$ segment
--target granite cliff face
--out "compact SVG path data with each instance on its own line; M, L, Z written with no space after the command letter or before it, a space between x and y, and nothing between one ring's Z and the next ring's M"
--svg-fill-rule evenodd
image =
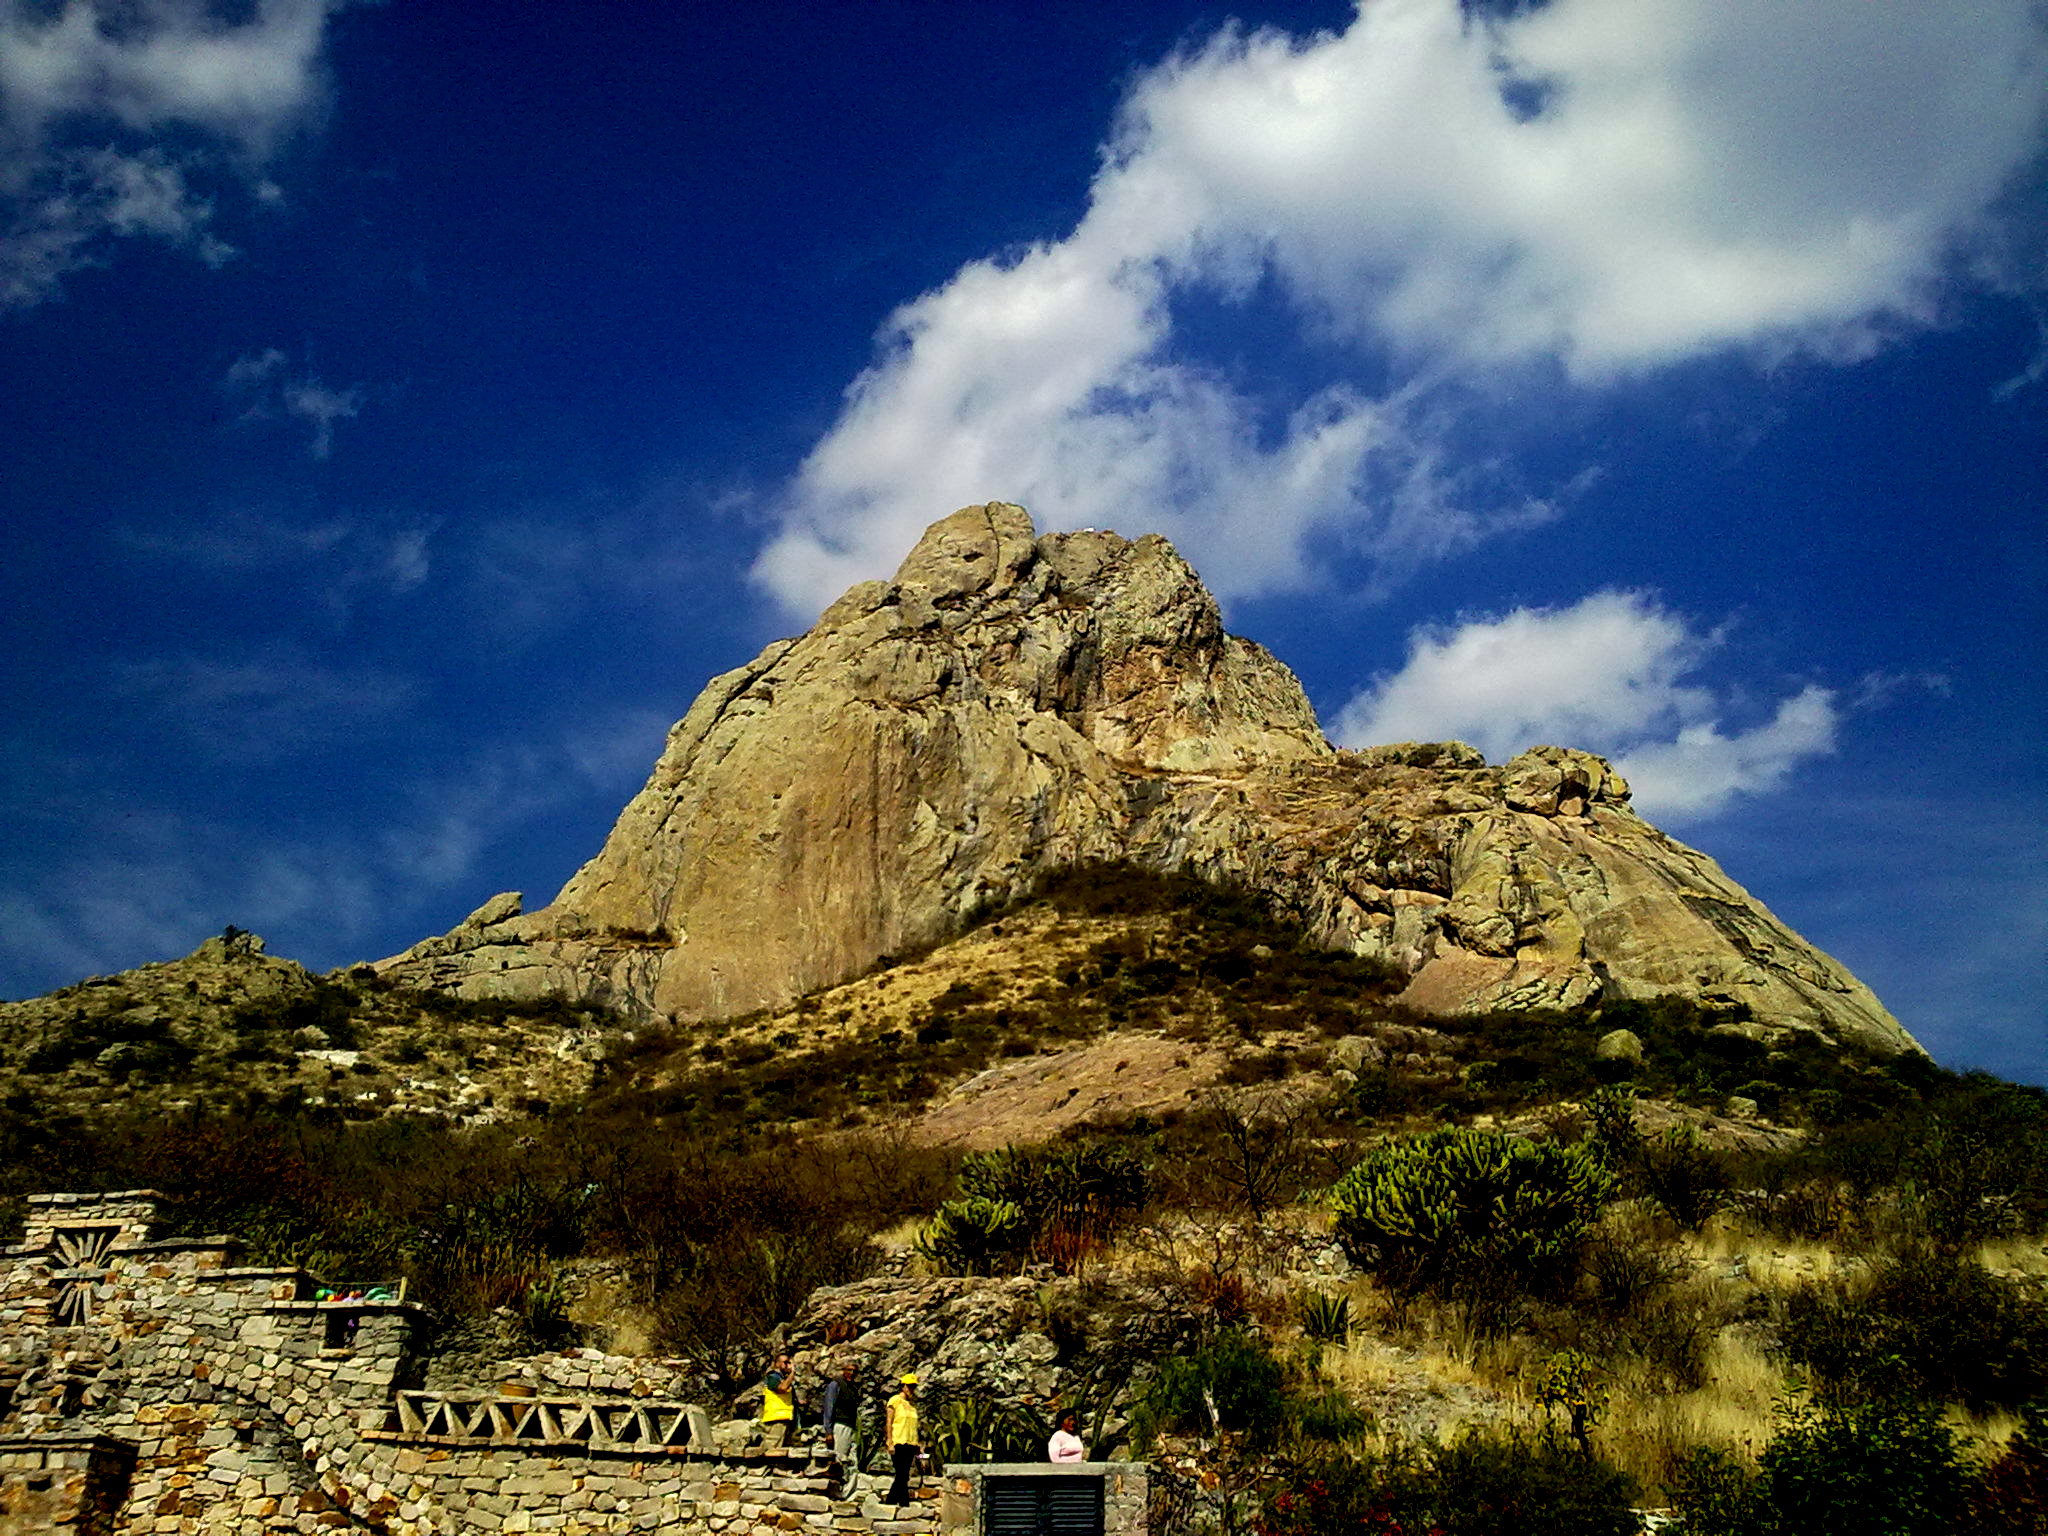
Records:
M1000 503L963 509L933 525L890 581L855 585L802 638L779 641L705 687L600 851L544 910L522 915L516 895L496 898L458 928L378 965L392 980L477 997L600 999L638 1016L719 1017L781 1002L957 929L968 913L1022 890L1041 869L1113 859L1256 886L1322 943L1392 960L1412 975L1404 1000L1434 1012L1563 1006L1668 993L1748 1007L1755 1020L1894 1051L1915 1045L1866 987L1771 916L1706 857L1664 836L1629 809L1627 784L1591 754L1543 746L1496 767L1460 743L1333 750L1291 671L1257 644L1224 633L1216 602L1165 539L1087 532L1038 536L1023 509Z

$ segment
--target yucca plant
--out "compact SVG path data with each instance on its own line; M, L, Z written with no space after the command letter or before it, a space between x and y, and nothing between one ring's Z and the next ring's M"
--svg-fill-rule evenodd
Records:
M1306 1337L1317 1342L1342 1344L1348 1341L1353 1324L1349 1297L1322 1293L1311 1293L1302 1300L1299 1309L1301 1326Z

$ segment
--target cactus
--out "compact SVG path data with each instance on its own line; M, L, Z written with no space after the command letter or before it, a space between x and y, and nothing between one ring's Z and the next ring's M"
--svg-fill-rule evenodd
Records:
M1353 1261L1381 1276L1402 1294L1472 1295L1508 1284L1525 1289L1557 1274L1574 1254L1612 1185L1611 1176L1594 1153L1582 1146L1541 1145L1489 1131L1448 1128L1387 1143L1354 1167L1330 1192L1336 1237Z
M949 1273L988 1274L1005 1261L1023 1254L1033 1235L1033 1225L1017 1203L972 1195L946 1203L922 1229L915 1243L920 1254Z

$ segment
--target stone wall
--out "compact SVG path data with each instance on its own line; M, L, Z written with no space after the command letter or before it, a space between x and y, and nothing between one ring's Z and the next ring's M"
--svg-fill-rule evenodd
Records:
M483 1530L566 1532L862 1532L907 1536L937 1531L938 1485L899 1510L876 1502L877 1480L849 1476L822 1446L753 1453L721 1449L703 1412L649 1394L676 1379L672 1365L579 1356L481 1397L426 1393L419 1345L429 1318L421 1307L364 1286L326 1286L304 1270L242 1266L240 1246L227 1237L167 1240L153 1236L156 1197L148 1190L107 1196L33 1196L23 1243L0 1251L0 1536L55 1530L94 1536L281 1533L347 1529L416 1536Z
M0 1438L0 1536L33 1536L54 1532L69 1536L113 1536L125 1501L135 1458L133 1444L94 1435Z

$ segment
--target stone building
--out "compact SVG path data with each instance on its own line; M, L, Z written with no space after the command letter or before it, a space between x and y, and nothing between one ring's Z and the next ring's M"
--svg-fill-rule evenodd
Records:
M244 1266L232 1238L157 1238L154 1194L33 1196L23 1242L0 1252L0 1534L273 1533L350 1529L416 1536L442 1532L553 1530L571 1533L812 1531L937 1532L937 1486L902 1510L847 1496L843 1468L806 1448L771 1453L719 1448L701 1409L646 1397L426 1393L420 1352L427 1314L386 1287L328 1287L304 1270Z
M1122 1463L1062 1469L1056 1498L1044 1490L1052 1468L947 1467L902 1508L879 1503L873 1478L850 1488L847 1471L822 1448L749 1449L715 1427L701 1407L655 1395L661 1370L571 1368L501 1383L494 1391L428 1390L422 1346L431 1318L395 1285L327 1285L303 1269L244 1266L234 1239L157 1237L154 1192L32 1196L23 1242L0 1251L0 1536L184 1536L360 1530L406 1536L482 1531L742 1533L867 1532L880 1536L998 1536L1057 1504L1061 1536L1145 1536L1145 1469Z

